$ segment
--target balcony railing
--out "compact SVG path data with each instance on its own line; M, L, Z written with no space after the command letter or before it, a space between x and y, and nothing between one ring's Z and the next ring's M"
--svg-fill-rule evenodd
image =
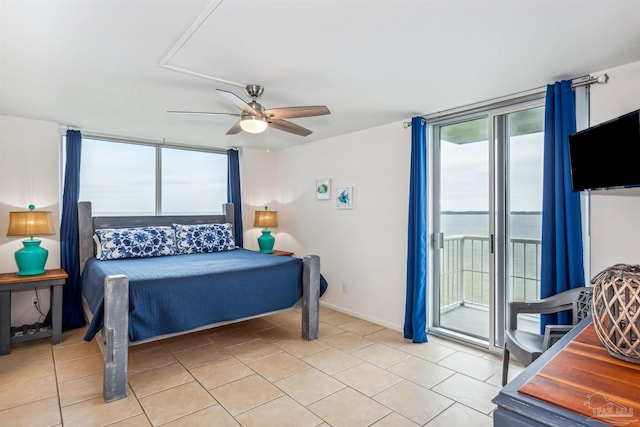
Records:
M444 311L463 305L469 305L485 307L489 307L489 240L487 236L458 235L445 237L440 269L441 273L440 300L440 309ZM539 295L540 279L541 239L513 238L509 240L510 250L510 262L508 266L508 293L510 300L519 301L537 299Z

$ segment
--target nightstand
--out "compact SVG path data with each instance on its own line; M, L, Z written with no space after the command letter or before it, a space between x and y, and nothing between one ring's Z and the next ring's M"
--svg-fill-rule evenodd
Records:
M53 344L59 344L61 340L62 310L62 299L63 287L68 277L67 273L63 269L47 270L44 274L28 276L20 276L15 273L0 274L0 355L10 354L10 344L45 337L52 336ZM23 335L11 336L11 291L37 288L50 287L51 292L52 328L41 330L36 326L35 332L27 329Z
M281 256L293 256L294 253L292 252L277 250L273 250L273 251L272 255Z

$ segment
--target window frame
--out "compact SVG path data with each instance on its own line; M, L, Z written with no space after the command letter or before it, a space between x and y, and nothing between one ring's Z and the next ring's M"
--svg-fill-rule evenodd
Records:
M227 150L219 148L211 148L196 146L175 144L163 142L156 142L130 138L125 138L89 133L82 133L83 146L86 140L95 140L104 142L134 145L152 147L155 152L154 205L154 211L153 216L163 215L162 206L162 162L163 148L223 155L227 157ZM64 186L64 178L66 163L66 127L63 132L61 128L61 139L60 137L61 150L60 185L62 198ZM225 184L228 188L228 160L227 167ZM206 213L216 214L221 212L222 206L220 206L220 210ZM202 212L187 212L186 215L193 214L202 214ZM117 216L117 214L111 214L111 216Z

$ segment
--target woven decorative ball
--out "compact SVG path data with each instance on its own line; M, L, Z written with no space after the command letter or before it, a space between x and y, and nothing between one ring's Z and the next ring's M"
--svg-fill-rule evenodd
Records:
M592 312L593 322L597 335L611 355L619 359L634 363L640 363L640 265L616 264L602 271L591 280L594 285L592 304Z

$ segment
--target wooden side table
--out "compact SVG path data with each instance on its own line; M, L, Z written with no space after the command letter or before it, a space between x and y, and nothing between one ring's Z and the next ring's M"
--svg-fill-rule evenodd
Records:
M53 344L59 344L61 341L62 311L62 299L63 287L68 277L67 273L62 269L55 269L53 270L47 270L44 274L29 276L20 276L15 273L10 273L0 274L0 355L5 355L10 353L10 347L11 343L21 342L44 337L52 336ZM42 287L50 287L51 291L52 328L44 330L31 334L27 334L20 336L11 336L11 290L21 290Z
M273 251L272 255L281 256L293 256L294 253L292 252L277 250L273 250Z

